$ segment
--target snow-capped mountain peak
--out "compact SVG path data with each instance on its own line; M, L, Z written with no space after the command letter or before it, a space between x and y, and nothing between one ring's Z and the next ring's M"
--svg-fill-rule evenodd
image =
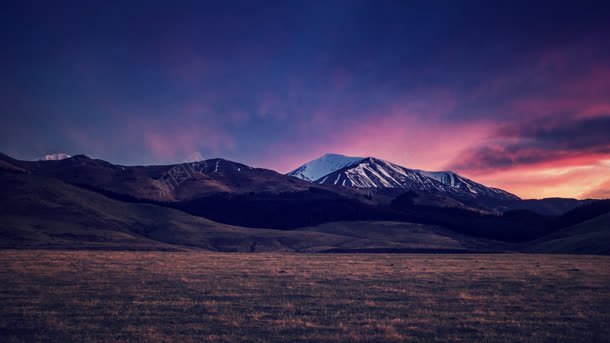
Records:
M296 169L288 173L287 175L297 177L309 181L315 181L322 177L335 171L354 164L364 159L361 157L350 157L338 154L328 153L319 158L308 162Z
M302 179L320 184L328 184L359 188L390 188L447 194L473 198L482 197L497 199L519 199L514 195L499 189L487 187L451 171L432 172L406 168L387 161L371 157L351 157L334 154L326 154L320 158L309 162L288 174Z

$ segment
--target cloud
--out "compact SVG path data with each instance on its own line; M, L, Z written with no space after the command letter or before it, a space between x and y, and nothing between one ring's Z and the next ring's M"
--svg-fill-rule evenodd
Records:
M610 199L610 176L609 174L608 179L608 180L600 185L595 189L585 193L580 196L582 198L605 199Z
M413 168L436 169L443 167L444 162L454 156L455 150L464 149L479 144L495 126L485 122L447 123L438 119L440 113L453 106L451 101L437 103L433 106L426 107L421 101L409 98L397 101L391 105L374 109L362 109L354 113L352 118L338 120L332 116L336 108L318 109L311 114L310 121L301 123L293 140L270 145L267 154L261 157L262 164L283 172L290 171L305 162L330 152L354 156L372 156L384 159ZM350 108L355 106L345 104Z
M607 167L602 167L601 163L594 162L577 165L560 165L556 163L540 166L533 166L495 171L483 174L465 174L481 183L508 190L524 198L564 197L587 198L587 193L599 189L601 184L610 179Z
M211 158L210 154L221 155L225 151L229 151L235 147L235 140L229 131L225 129L222 122L214 120L207 108L196 103L181 104L162 109L147 108L139 112L132 112L118 106L107 110L105 120L100 120L97 124L84 128L74 123L64 122L59 130L68 140L72 149L67 150L74 154L83 153L99 158L107 159L114 163L135 164L155 164L176 163L181 161L194 152L199 152L207 158ZM233 120L227 117L228 122Z
M449 164L450 168L455 170L481 173L533 165L540 165L549 162L564 164L576 164L597 161L610 153L610 116L580 119L542 120L532 121L505 126L499 129L494 133L493 137L480 146L466 151L461 154Z

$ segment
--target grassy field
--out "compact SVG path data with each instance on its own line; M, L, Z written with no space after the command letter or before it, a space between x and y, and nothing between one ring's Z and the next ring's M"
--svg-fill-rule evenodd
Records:
M337 342L469 341L610 342L610 258L593 256L501 255L263 254L240 254L185 252L83 252L12 251L0 251L0 342L38 341L183 342Z

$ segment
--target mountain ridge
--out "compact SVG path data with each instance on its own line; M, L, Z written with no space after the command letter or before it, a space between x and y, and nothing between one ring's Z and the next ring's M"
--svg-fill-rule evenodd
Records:
M388 204L397 196L410 190L402 188L367 188L343 187L329 182L321 184L282 174L268 169L251 167L240 163L220 158L170 165L124 166L78 154L66 159L57 161L25 161L15 159L5 154L0 153L0 169L55 177L69 183L115 196L124 200L123 195L137 199L167 202L188 201L224 193L231 195L257 193L279 194L289 192L309 192L311 188L330 191L347 198L356 199L361 202L372 204ZM437 180L428 177L428 182L433 192L425 189L415 191L421 194L427 193L426 204L441 202L444 207L450 202L462 203L465 207L501 213L515 209L527 209L543 215L558 215L589 202L575 199L508 200L478 199L471 196L460 196L460 192L453 191L450 193L434 191L435 188L449 188ZM180 171L195 172L176 186L175 182L166 193L159 186L162 178L171 182L168 172L173 169ZM438 179L448 172L433 172ZM417 177L424 178L415 170L408 170Z
M285 243L298 237L271 230L253 241L248 238L264 232L251 230L267 229L290 231L313 226L336 227L333 222L364 222L382 231L380 222L395 222L437 226L455 233L472 237L518 243L534 239L607 212L606 203L598 201L560 217L547 217L525 210L511 211L511 202L520 203L527 208L528 204L522 200L496 201L508 210L498 211L477 201L432 192L419 192L402 188L366 189L329 184L319 184L280 174L271 170L252 168L236 162L220 159L166 166L127 167L79 155L61 161L20 161L0 154L0 169L5 191L3 219L11 230L5 231L10 247L33 234L69 242L89 242L87 246L102 248L98 240L110 239L129 240L129 246L156 246L161 249L169 248L150 241L151 234L139 235L144 226L155 230L164 243L177 244L177 230L168 237L162 227L170 227L202 240L200 247L233 249L233 230L223 230L221 241L207 241L210 230L192 231L194 227L209 227L200 217L220 225L247 228L240 235L238 250L250 250L250 244L267 242L270 249L302 249ZM413 181L423 180L434 189L449 186L412 170L368 157L360 162L376 164L361 166L372 170L386 181L401 184L398 176L392 177L391 172ZM172 169L192 170L196 172L174 188L168 196L160 199L156 197L159 190L153 183L168 175ZM455 174L434 174L454 187L462 182ZM130 237L106 231L116 225L133 231ZM583 203L576 200L569 204L560 199L561 212ZM380 249L406 249L392 244L375 245ZM538 206L560 208L546 201L537 201ZM360 182L370 182L371 171L360 179L351 178ZM159 217L160 223L153 219L160 210L168 217ZM180 241L181 246L190 246L188 239ZM382 171L370 169L379 166L387 168ZM331 249L349 250L345 245ZM145 213L144 218L134 218L139 213ZM181 218L178 227L173 218ZM355 252L363 249L359 242ZM351 170L359 165L343 167ZM54 204L52 209L44 204Z

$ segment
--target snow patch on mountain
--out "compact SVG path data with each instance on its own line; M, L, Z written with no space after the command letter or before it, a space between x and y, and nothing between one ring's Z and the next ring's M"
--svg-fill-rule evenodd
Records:
M310 161L298 168L288 173L287 175L297 177L312 182L335 171L354 164L364 159L361 157L350 157L342 155L329 153L317 159Z
M66 159L71 157L70 155L63 153L57 153L55 154L49 154L44 156L43 160L49 161L52 160L61 160Z
M434 179L444 184L461 191L474 195L491 197L492 198L510 199L514 200L519 198L512 194L500 189L485 186L453 172L449 171L432 172L419 170L421 174Z

